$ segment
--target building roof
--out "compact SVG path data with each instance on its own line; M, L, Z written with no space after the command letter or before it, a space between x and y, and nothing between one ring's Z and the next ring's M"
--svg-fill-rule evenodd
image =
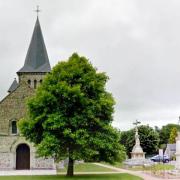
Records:
M19 85L16 79L17 78L15 78L8 91L10 93L17 89L18 85Z
M37 18L34 29L32 37L28 51L26 57L24 65L17 73L34 72L50 72L51 69L47 52L42 33L41 28L38 17Z
M167 144L167 148L172 151L176 151L176 144Z

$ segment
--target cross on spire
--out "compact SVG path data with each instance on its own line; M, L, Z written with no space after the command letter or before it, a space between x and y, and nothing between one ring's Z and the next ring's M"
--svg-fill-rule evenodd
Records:
M141 122L137 120L134 122L133 123L137 128L137 125L141 123Z
M133 121L133 125L135 125L135 133L136 131L135 136L136 140L136 144L140 144L139 140L138 129L138 124L142 123L141 122L137 120L134 122Z
M40 8L39 10L39 5L37 5L37 9L35 10L33 10L37 13L37 17L40 11L41 12Z

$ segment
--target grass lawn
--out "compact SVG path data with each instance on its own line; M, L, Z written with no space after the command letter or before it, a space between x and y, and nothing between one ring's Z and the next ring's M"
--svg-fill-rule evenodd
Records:
M173 170L174 169L174 165L166 164L154 164L156 165L145 167L140 166L129 168L125 168L129 170L140 171L158 171L169 170Z
M92 163L79 163L81 164L76 164L75 167L75 172L114 172L116 171L105 167L103 167L99 166ZM67 168L63 168L65 169L60 169L59 168L58 173L63 173L67 171Z
M142 171L150 171L154 170L158 171L167 170L173 170L175 168L174 165L168 164L156 164L152 166L144 167L140 166L125 168L122 163L115 162L112 166L115 167L120 168L124 168L129 170ZM111 165L111 164L103 162L100 163L104 164Z
M173 170L175 168L174 165L166 164L156 164L151 167L147 167L143 169L146 170L153 170L153 169L158 171L165 170Z
M102 164L108 165L119 168L123 168L123 164L119 162L116 162L113 164L108 163L104 162L99 162Z
M76 176L69 178L71 177L66 177L61 175L57 176L8 176L0 177L0 180L71 180L69 179L74 180L92 180L141 180L143 179L136 176L133 176L128 174L122 173L124 174L114 174L98 175L74 175Z

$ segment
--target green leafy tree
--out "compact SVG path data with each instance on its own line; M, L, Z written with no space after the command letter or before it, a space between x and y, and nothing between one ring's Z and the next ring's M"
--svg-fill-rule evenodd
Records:
M172 144L176 143L176 138L178 134L178 131L176 127L173 127L171 130L169 139L169 143Z
M124 145L126 150L127 155L130 157L130 152L131 152L133 147L135 143L135 133L134 129L133 129L126 131L122 131L121 133L120 144Z
M151 155L157 152L159 143L159 134L152 128L148 125L142 125L138 127L139 136L140 140L141 147L142 147L144 152L146 152L146 155ZM122 132L121 134L121 138L120 143L124 145L126 149L128 155L130 156L130 152L131 152L133 147L135 143L135 129L130 129L132 130Z
M164 126L163 126L160 131L159 133L160 139L160 146L166 145L168 142L172 128L175 128L173 127L177 128L178 131L180 131L180 126L176 124L168 124Z
M151 155L155 153L157 153L160 139L159 140L159 135L153 128L148 125L142 125L141 127L140 125L139 131L140 139L142 147L144 151L147 155Z
M112 114L114 110L114 100L111 94L106 91L105 86L108 79L105 73L98 72L85 57L81 57L77 54L73 54L68 61L59 62L45 78L41 86L37 90L35 96L30 99L27 104L28 106L28 113L26 117L20 121L19 126L21 134L35 144L40 157L53 157L58 161L67 158L69 158L67 174L69 176L73 176L74 170L74 160L89 159L93 158L99 161L104 161L112 163L115 161L121 160L125 158L124 147L118 143L120 138L118 131L111 126L111 124L113 119Z

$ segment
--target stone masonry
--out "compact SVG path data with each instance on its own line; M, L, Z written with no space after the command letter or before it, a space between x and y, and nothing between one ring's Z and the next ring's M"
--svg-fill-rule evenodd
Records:
M15 134L12 134L11 129L12 129L11 124L12 120L18 121L19 120L25 116L26 112L26 101L28 97L32 96L35 90L28 85L30 84L27 83L30 78L33 83L34 78L37 78L39 83L41 79L42 81L43 76L41 73L38 77L37 73L36 75L31 77L30 75L26 76L24 75L19 84L19 85L16 90L6 96L0 103L0 169L16 169L16 149L19 144L23 144L24 143L28 145L30 149L30 169L53 169L55 168L54 161L53 159L49 159L37 158L36 155L36 151L33 145L25 140L24 138L19 135L19 133Z
M26 116L27 110L26 102L28 98L32 96L35 92L37 87L42 83L43 79L47 73L49 73L51 69L46 49L44 42L38 17L37 18L29 48L26 57L24 65L17 73L18 77L18 83L15 79L8 91L9 93L5 98L0 101L0 170L9 169L7 170L18 169L55 169L54 159L50 158L46 159L38 157L36 153L36 149L33 144L29 142L23 137L20 134L17 127L17 122L21 119Z

